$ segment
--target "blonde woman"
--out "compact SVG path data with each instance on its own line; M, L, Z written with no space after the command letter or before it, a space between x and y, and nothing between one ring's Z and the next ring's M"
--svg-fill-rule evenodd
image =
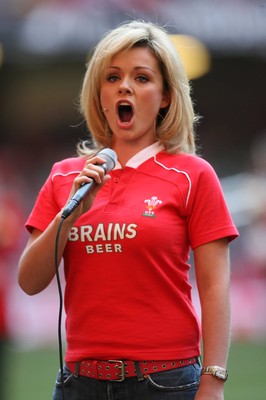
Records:
M229 282L230 268L228 243L239 235L228 212L218 179L212 167L195 153L194 126L196 121L190 94L190 86L178 54L165 30L151 23L140 21L133 21L122 25L107 34L97 46L88 65L80 98L81 108L93 140L93 147L84 142L78 146L78 156L55 164L41 191L26 224L31 235L19 263L19 283L23 290L30 295L38 293L46 288L55 275L54 258L55 239L65 206L84 183L95 182L88 194L64 221L58 245L59 259L63 258L66 277L65 301L67 346L65 358L63 391L59 373L53 399L103 400L107 399L146 400L156 399L165 400L222 400L225 379L230 327ZM189 281L189 259L190 249L194 254L196 275L201 305L202 323L198 320L191 298L191 285ZM107 161L97 152L106 147L114 150L118 158L115 168L106 174L102 165ZM200 351L201 338L203 345L203 356Z

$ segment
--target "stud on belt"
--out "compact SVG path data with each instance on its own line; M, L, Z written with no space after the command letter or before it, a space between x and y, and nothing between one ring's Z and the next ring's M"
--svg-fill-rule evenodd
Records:
M85 360L78 362L67 362L66 365L74 376L83 376L101 380L106 380L120 382L124 381L126 378L139 376L140 373L143 377L152 373L160 372L191 365L198 362L198 356L180 360L154 361L139 361L111 360L106 361L102 360Z

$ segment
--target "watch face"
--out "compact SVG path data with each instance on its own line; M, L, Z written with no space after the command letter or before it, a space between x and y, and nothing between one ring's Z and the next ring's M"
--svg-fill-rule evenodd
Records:
M226 377L226 376L225 372L219 370L218 369L215 373L216 376L221 379L225 379Z

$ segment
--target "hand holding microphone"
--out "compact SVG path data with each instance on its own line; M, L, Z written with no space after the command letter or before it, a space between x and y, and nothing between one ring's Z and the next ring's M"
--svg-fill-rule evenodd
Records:
M79 189L76 192L67 205L64 209L61 218L66 219L70 215L71 215L81 202L86 198L89 193L98 183L92 177L90 182L83 182ZM105 148L95 155L106 161L102 164L94 164L103 169L104 175L110 171L114 169L117 161L117 155L113 150L109 148Z

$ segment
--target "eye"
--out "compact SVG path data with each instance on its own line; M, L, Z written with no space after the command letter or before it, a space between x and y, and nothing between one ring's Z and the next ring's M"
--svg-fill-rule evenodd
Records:
M140 83L144 83L148 82L149 79L145 76L143 75L141 75L136 78L138 82L139 81Z
M108 76L107 74L106 80L110 82L114 82L118 80L119 78L119 76L114 74L109 74Z

